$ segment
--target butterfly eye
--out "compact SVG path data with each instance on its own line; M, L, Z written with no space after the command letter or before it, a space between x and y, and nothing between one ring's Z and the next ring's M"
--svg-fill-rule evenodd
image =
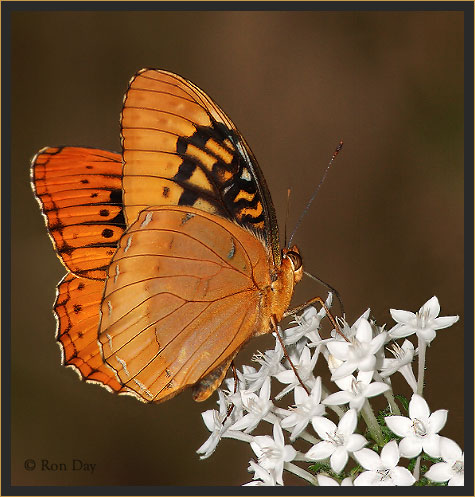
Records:
M302 259L300 255L296 252L292 251L288 251L285 255L285 257L289 258L291 260L294 270L295 271L296 271L301 268L302 264Z

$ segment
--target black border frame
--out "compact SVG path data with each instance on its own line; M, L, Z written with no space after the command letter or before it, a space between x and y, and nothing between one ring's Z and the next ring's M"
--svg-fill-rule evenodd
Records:
M11 112L11 13L25 11L244 11L464 11L464 56L465 60L464 83L464 167L465 227L464 258L465 266L464 301L465 309L473 309L474 299L474 209L474 93L474 3L470 1L290 1L268 2L264 1L138 1L96 1L5 1L1 2L2 138L1 160L2 164L1 178L2 210L1 224L2 244L1 262L3 270L1 277L2 292L1 381L2 416L1 423L2 442L1 447L1 495L164 495L313 495L317 493L312 487L255 487L115 486L11 486L10 384L11 376L11 360L9 352L11 345L11 317L10 313L11 295L11 206L10 175L11 152L10 148L11 128L10 124ZM466 466L467 470L465 487L417 487L417 493L412 486L404 490L385 486L384 495L474 495L473 467L474 413L474 378L473 374L474 344L474 312L465 312L465 364L472 366L465 378L465 418L473 422L466 424L465 436ZM355 487L352 492L332 487L327 493L334 495L379 495L381 490Z

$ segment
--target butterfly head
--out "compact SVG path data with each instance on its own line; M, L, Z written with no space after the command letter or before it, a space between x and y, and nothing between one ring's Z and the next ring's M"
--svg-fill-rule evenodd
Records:
M293 272L294 278L294 284L298 283L302 279L303 273L303 267L302 258L299 251L298 247L294 245L289 249L282 249L282 256L283 264L289 264Z

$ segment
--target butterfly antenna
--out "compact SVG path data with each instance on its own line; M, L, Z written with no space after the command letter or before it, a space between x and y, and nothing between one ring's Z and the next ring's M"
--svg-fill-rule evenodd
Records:
M300 217L291 235L287 248L290 248L293 238L301 223L303 219L307 213L321 186L325 180L328 172L334 160L343 147L343 142L341 139L333 154L320 181L318 185L314 191L312 195Z
M289 214L290 206L290 200L291 190L292 189L288 188L288 191L286 212L284 230L284 246L287 247L287 227Z
M304 274L308 277L317 282L321 284L331 291L337 298L340 306L341 312L341 314L344 318L345 314L343 302L339 293L335 288L318 277L315 276L308 272L304 271Z

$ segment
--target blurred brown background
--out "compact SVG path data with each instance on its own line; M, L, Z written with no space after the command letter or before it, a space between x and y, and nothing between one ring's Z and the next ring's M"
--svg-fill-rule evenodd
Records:
M392 324L389 307L415 311L433 295L439 296L443 315L463 314L463 18L462 13L292 12L26 12L13 15L12 38L12 233L12 483L18 485L239 485L251 479L246 469L253 454L248 444L224 439L211 459L200 461L194 451L209 437L199 412L215 406L216 395L204 404L193 403L189 391L162 405L144 405L131 398L119 398L94 385L81 384L74 371L60 367L60 353L54 339L55 322L51 311L56 285L65 271L55 256L29 183L29 162L37 150L46 145L83 145L119 151L119 115L128 80L141 67L163 68L186 76L210 94L229 114L248 141L260 163L270 187L283 234L287 188L293 189L289 231L296 221L340 139L346 143L295 240L303 254L305 267L341 291L350 323L369 306L378 322ZM452 328L442 331L429 350L426 393L431 409L449 408L449 420L442 434L463 444L463 319ZM95 473L24 471L26 458L69 464L73 458L96 464ZM327 295L324 288L304 280L293 299L298 304L315 295ZM251 342L241 356L247 358L272 342L267 337Z

